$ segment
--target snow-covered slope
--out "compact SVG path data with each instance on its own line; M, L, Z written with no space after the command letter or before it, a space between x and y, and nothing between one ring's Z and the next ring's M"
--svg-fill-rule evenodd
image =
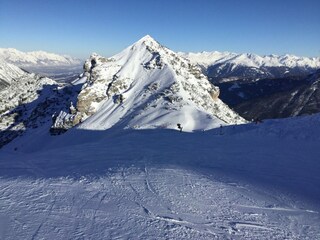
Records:
M297 57L297 56L287 54L282 56L272 55L261 56L254 54L239 54L227 52L216 52L186 53L178 53L182 56L190 60L194 64L199 64L203 69L207 75L215 80L219 80L224 79L224 81L231 79L233 80L239 78L255 78L280 77L298 74L308 74L320 68L320 58Z
M23 52L13 48L0 48L0 59L13 64L20 67L35 67L39 66L43 67L64 66L70 66L81 65L82 61L78 59L65 55L60 55L43 51Z
M84 129L106 129L116 125L122 128L134 128L138 129L149 128L168 128L177 129L177 123L181 124L184 130L189 131L210 129L221 125L245 122L241 118L219 99L219 89L211 84L198 68L168 49L162 46L148 35L111 58L105 58L94 54L86 61L85 66L87 80L79 94L76 107L78 111L74 115L75 124L82 122L78 127Z
M4 239L154 239L259 239L263 240L278 239L320 239L320 179L319 175L320 167L319 157L320 115L309 117L267 121L261 124L252 124L227 127L210 131L194 133L180 133L169 130L142 130L142 131L111 129L105 131L83 130L75 128L62 135L55 137L49 136L40 138L37 131L22 141L17 139L5 149L0 151L0 237Z
M8 64L0 59L0 91L9 86L10 86L11 82L16 81L14 80L20 77L20 76L25 75L25 72L21 69L11 64Z
M29 128L35 128L49 120L51 124L51 114L50 109L57 107L62 108L63 101L58 100L57 96L53 92L57 87L57 83L51 79L28 73L11 64L8 64L0 60L0 148L5 144L9 142L16 137L22 134L22 132Z

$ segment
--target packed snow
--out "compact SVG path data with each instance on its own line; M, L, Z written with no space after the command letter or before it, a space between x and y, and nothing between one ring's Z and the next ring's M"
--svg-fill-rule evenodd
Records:
M0 152L1 165L0 192L0 215L1 227L0 232L4 239L188 239L320 239L320 200L319 154L320 118L318 114L314 116L265 122L257 125L251 124L225 127L204 132L190 133L167 130L126 130L112 129L99 131L72 129L63 135L52 137L46 132L37 130L33 136L25 136L13 141Z

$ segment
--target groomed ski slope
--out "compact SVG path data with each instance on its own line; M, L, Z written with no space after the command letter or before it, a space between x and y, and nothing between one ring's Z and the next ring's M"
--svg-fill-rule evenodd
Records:
M0 239L320 239L320 164L319 157L320 115L309 117L269 121L257 125L253 124L226 127L203 132L189 133L170 130L116 130L96 131L73 129L64 134L56 137L35 135L33 141L29 139L29 146L22 147L23 138L15 140L0 152ZM40 147L41 142L48 142ZM12 150L19 145L17 151Z

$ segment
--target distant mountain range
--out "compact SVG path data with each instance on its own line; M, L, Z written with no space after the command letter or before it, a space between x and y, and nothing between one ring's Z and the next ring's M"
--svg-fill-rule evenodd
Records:
M299 57L292 55L284 55L280 56L276 55L260 56L253 54L239 54L227 52L203 52L199 53L178 53L191 61L189 62L196 64L201 67L202 71L210 80L213 83L219 87L221 91L220 98L242 116L249 120L255 119L280 118L316 113L320 111L319 76L320 62L320 58Z
M23 52L16 49L10 48L0 48L0 59L8 63L13 64L27 71L40 74L51 78L57 80L63 80L68 79L70 81L78 76L82 72L83 60L72 57L65 55L59 55L54 53L50 53L43 51Z
M182 56L190 60L192 64L197 64L201 67L203 71L210 79L213 83L220 82L231 81L239 79L243 80L254 81L263 78L275 78L310 74L320 68L320 58L297 57L297 56L287 54L282 56L274 55L261 56L254 54L241 54L226 52L216 52L186 53L178 53Z
M50 53L43 51L23 52L13 48L0 48L0 59L1 59L7 62L23 68L43 67L64 66L75 66L80 65L84 62L82 60L65 55L59 55L54 53Z

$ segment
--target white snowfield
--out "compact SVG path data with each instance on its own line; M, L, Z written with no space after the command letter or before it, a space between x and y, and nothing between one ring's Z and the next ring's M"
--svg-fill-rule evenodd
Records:
M291 239L320 239L320 164L319 157L320 115L304 117L265 122L257 125L253 124L230 126L203 132L191 133L160 129L148 130L121 130L112 128L108 130L88 130L75 128L60 136L50 136L46 128L34 130L33 135L19 137L0 151L0 239Z
M232 64L235 66L244 66L256 68L267 67L284 67L293 68L297 67L306 68L306 69L311 68L315 69L320 68L320 57L314 57L313 58L307 57L300 57L293 55L288 54L282 55L274 55L274 54L262 56L256 54L248 53L237 54L239 53L213 51L214 52L184 53L179 53L179 55L184 57L188 59L195 64L199 64L205 67L212 65L221 64Z
M219 89L211 84L196 66L190 64L188 60L180 57L172 51L162 46L150 36L146 36L111 58L104 58L94 53L85 63L87 79L78 97L78 110L80 103L86 102L87 108L81 111L95 113L88 118L85 114L82 119L83 123L77 127L83 129L106 129L113 127L140 129L169 128L175 130L179 122L185 131L207 130L224 125L236 123L240 124L246 121L232 110L218 98ZM122 103L118 101L120 94L124 99Z

